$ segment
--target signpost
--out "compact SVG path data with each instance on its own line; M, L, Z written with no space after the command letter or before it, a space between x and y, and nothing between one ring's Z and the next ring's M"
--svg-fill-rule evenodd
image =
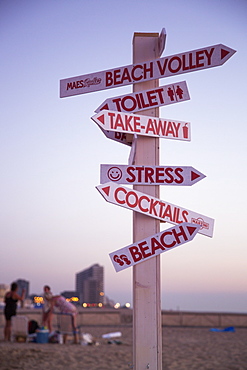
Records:
M224 45L220 44L160 58L166 44L166 32L163 28L161 34L153 33L135 33L133 40L133 64L121 67L60 80L60 97L66 97L133 84L133 93L106 99L96 110L97 114L92 117L108 138L132 146L128 166L120 165L101 165L101 185L96 187L107 201L134 211L133 216L133 244L111 253L110 257L117 272L133 265L133 368L162 370L161 312L160 301L160 254L168 250L192 240L197 233L212 237L214 224L214 220L208 217L159 199L159 185L192 185L204 178L203 174L192 167L170 166L159 166L159 138L164 138L190 141L190 123L159 118L159 106L171 104L189 99L188 89L185 81L159 87L159 79L223 65L236 51ZM177 225L160 233L160 221L165 221ZM133 184L133 190L118 184ZM137 115L133 112L144 111Z
M138 185L165 185L186 186L190 186L196 183L206 177L206 176L197 170L192 167L188 166L142 166L130 165L108 164L101 164L100 177L100 183L102 184L106 183L110 181L120 184Z
M129 114L106 110L104 110L91 117L98 125L102 129L108 131L116 131L122 133L134 134L147 136L152 137L159 137L169 139L174 139L186 141L190 141L190 123L188 122L178 121L172 120L133 114Z
M106 99L95 111L97 113L104 109L109 110L130 113L143 110L150 108L168 105L184 101L191 99L190 98L186 82L182 81L177 83L161 86L157 88L128 94Z
M185 52L152 60L135 62L135 64L88 74L64 79L60 80L60 98L65 97L93 92L146 81L158 79L181 74L205 69L223 65L236 51L222 44L218 44L203 48ZM159 51L156 56L159 57Z
M161 289L160 254L155 257L145 261L145 263L134 265L133 269L133 369L151 369L162 370L162 343L161 320ZM135 33L133 39L133 63L137 65L145 61L154 59L160 57L160 39L158 34ZM159 138L137 135L135 154L135 164L140 165L159 166ZM160 222L156 219L137 212L133 212L133 243L144 238L157 233L160 231ZM139 82L133 85L133 93L145 90L156 89L159 85L159 80L155 80ZM147 185L134 185L134 189L138 190L159 198L159 186ZM159 117L159 108L153 107L143 112L144 115L155 117Z
M165 230L155 235L146 238L142 240L123 248L109 254L111 260L116 271L118 272L132 266L163 253L188 242L193 240L195 236L198 232L201 226L195 224L187 223L183 223L181 224Z
M213 235L214 220L213 219L190 210L157 198L147 194L117 184L113 182L109 182L105 184L97 186L97 189L105 199L107 201L111 203L154 218L174 224L185 222L200 224L201 227L199 233L208 236L212 237Z

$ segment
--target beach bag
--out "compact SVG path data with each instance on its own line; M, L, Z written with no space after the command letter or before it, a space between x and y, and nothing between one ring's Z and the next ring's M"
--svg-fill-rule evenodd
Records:
M35 333L38 328L39 330L39 325L38 325L37 321L33 320L30 320L28 324L28 332L29 334L33 334Z

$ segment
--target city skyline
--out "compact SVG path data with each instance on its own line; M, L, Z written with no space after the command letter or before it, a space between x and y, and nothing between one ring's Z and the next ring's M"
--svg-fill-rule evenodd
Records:
M0 120L0 162L1 166L0 233L0 282L9 284L19 277L30 281L30 292L41 293L44 285L51 286L53 293L74 289L76 272L97 262L105 269L105 293L118 303L132 302L132 267L116 273L108 255L133 243L132 211L106 202L96 189L100 182L100 164L128 165L130 147L107 138L91 118L97 108L107 99L132 93L132 85L114 88L71 97L59 98L59 80L132 65L132 40L135 32L160 32L165 27L167 36L161 58L221 44L237 51L223 66L159 79L160 86L186 81L190 100L159 107L160 118L191 123L191 141L160 139L160 166L192 166L207 176L192 186L160 186L160 199L209 217L215 220L214 233L212 238L199 234L192 241L161 255L161 296L163 309L240 312L245 312L247 304L246 284L247 276L246 266L245 227L247 201L245 187L247 176L245 172L247 156L245 139L247 132L245 120L246 80L246 66L247 2L243 0L208 1L180 0L174 2L155 0L151 3L146 0L115 2L111 0L84 2L25 0L21 2L3 0L0 5L1 82L2 90ZM161 223L161 231L172 226Z

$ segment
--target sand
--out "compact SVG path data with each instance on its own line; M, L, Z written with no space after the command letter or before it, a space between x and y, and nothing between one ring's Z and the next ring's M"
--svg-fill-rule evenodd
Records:
M132 369L132 328L129 326L119 327L97 327L92 326L83 328L83 332L92 334L99 342L99 346L91 345L72 344L69 340L67 344L13 343L0 342L0 369L44 370L49 369L60 369L111 370ZM234 370L247 369L247 329L236 328L235 332L212 332L207 328L162 327L163 349L163 369L180 369L201 370L205 369L212 370L218 369L225 370L229 369ZM117 331L122 331L121 344L108 344L107 340L101 338L102 334Z

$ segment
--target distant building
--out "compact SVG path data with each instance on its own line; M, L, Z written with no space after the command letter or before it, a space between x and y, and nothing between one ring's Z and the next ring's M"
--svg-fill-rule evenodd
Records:
M71 302L76 305L79 304L79 293L76 291L64 291L60 293L61 295Z
M105 295L104 298L104 306L109 307L114 307L115 305L115 301L111 299Z
M76 274L76 291L79 293L80 303L93 304L97 304L96 305L104 303L104 271L103 267L98 264L95 264L90 267Z
M18 279L17 281L16 279L17 286L18 284L18 289L17 294L22 295L22 292L24 288L25 290L25 295L24 297L25 299L28 298L29 294L29 281L27 281L23 279Z
M10 285L4 284L0 284L0 303L2 304L4 303L4 299L6 292L10 290Z
M72 297L78 297L79 299L79 295L77 291L64 291L60 293L63 297L68 298L68 299Z

